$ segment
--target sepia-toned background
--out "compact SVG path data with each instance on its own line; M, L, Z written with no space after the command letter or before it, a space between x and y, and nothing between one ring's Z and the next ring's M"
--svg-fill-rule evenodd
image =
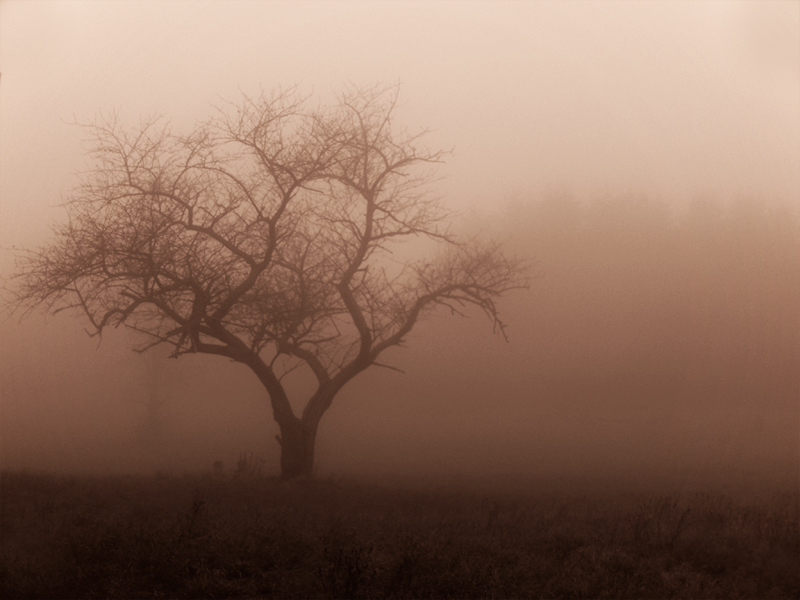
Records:
M3 0L0 6L0 275L7 279L14 270L14 249L43 243L86 162L82 124L115 110L132 128L144 117L161 113L186 131L226 101L295 84L315 102L330 102L343 85L401 84L400 124L413 131L427 127L429 147L453 150L433 185L463 230L502 237L513 251L530 258L537 274L530 291L510 295L502 305L510 331L507 343L476 315L466 321L443 313L423 324L388 359L407 374L377 368L349 384L322 422L318 444L319 473L518 479L537 476L736 485L797 479L800 406L800 7L797 2L265 2L45 1ZM3 468L75 472L209 471L215 459L232 466L242 451L264 458L266 471L277 471L276 429L263 389L246 368L208 357L142 357L129 351L130 337L120 330L99 341L88 337L77 318L15 313L0 324L0 460ZM300 373L293 386L300 395L306 383Z

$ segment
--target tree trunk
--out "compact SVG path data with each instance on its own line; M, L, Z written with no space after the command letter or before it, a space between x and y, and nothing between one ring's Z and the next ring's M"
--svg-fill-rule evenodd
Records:
M281 478L286 480L304 477L311 478L313 469L315 444L318 423L303 423L298 419L294 418L288 422L279 423L281 433L276 438L281 446Z

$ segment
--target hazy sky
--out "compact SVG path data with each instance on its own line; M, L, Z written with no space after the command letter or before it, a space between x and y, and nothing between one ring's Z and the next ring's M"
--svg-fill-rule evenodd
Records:
M184 126L210 115L212 102L297 83L306 91L328 96L343 83L402 82L403 120L410 127L432 127L431 145L455 150L443 173L442 191L453 204L468 208L554 188L594 194L635 191L681 201L701 193L725 197L755 193L795 200L800 194L800 2L455 2L69 1L0 0L0 248L29 243L46 232L60 198L75 182L74 173L85 166L81 143L83 132L69 122L91 120L98 112L119 109L130 124L152 113L163 113Z

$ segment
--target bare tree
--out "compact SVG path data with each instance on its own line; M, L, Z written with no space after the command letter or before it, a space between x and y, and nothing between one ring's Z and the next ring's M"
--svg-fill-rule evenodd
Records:
M115 116L90 125L94 165L67 202L68 222L55 226L53 243L20 256L16 293L18 306L44 305L50 311L77 309L89 319L93 335L120 324L149 336L147 345L170 344L175 357L191 352L218 355L247 365L265 386L280 433L282 477L310 476L319 421L343 386L377 361L385 349L400 345L416 323L438 305L458 313L470 304L479 307L504 335L495 301L502 293L528 285L521 262L504 254L497 243L459 242L447 228L449 216L424 188L432 181L430 167L442 161L443 153L430 151L422 144L423 135L400 132L392 125L398 97L396 88L347 89L333 106L313 109L294 90L251 98L218 109L216 116L184 137L156 118L129 131ZM299 416L293 412L283 382L285 374L305 364L316 379L316 388ZM421 260L402 260L403 241L421 237L437 243L435 257Z

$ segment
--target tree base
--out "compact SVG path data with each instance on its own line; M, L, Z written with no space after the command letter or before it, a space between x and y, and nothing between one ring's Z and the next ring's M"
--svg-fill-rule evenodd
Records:
M305 478L309 479L313 477L314 455L314 450L316 434L316 428L304 427L298 420L288 425L281 425L281 434L275 436L281 447L281 480L290 480Z

